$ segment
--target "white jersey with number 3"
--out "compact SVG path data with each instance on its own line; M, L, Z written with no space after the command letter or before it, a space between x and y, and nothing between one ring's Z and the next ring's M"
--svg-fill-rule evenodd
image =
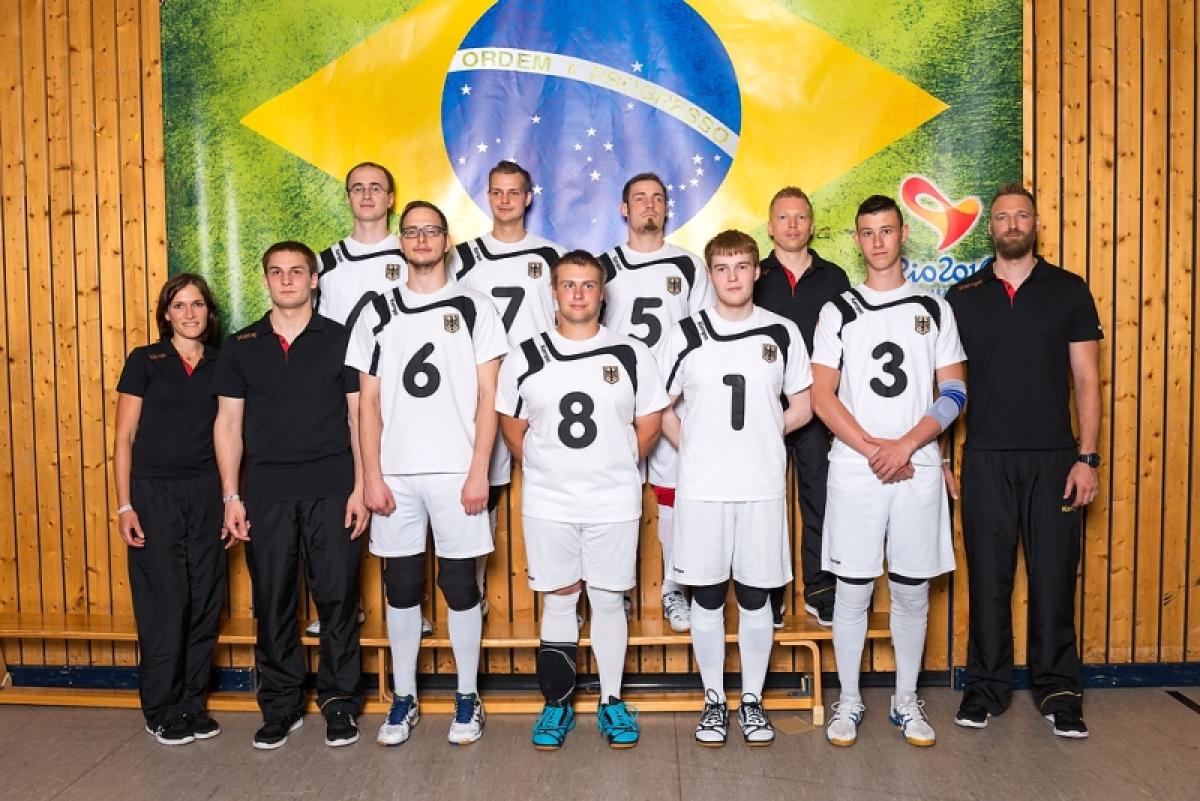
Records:
M641 486L634 419L665 408L668 401L656 363L646 346L601 327L597 335L585 341L569 340L550 330L524 342L506 357L501 368L496 403L499 413L530 421L524 440L522 512L526 516L575 524L617 522L637 519L641 514Z
M769 500L783 497L786 489L783 409L780 395L794 395L812 385L810 364L805 345L794 322L756 306L744 321L726 321L712 307L682 320L670 333L660 356L669 396L681 398L676 408L681 420L679 475L676 494L678 498L724 502Z
M509 348L498 316L489 298L451 282L434 293L418 294L403 286L383 295L363 311L350 338L345 364L380 379L382 426L381 468L385 475L450 472L467 473L473 454L478 393L477 365L505 355Z
M907 433L928 410L935 397L937 369L966 360L952 310L944 300L906 281L902 287L887 291L875 291L863 284L842 293L822 307L814 338L813 363L840 370L838 397L860 426L871 436L893 439ZM925 444L913 455L912 464L937 465L941 461L937 440ZM837 438L830 451L830 461L865 461L865 457Z

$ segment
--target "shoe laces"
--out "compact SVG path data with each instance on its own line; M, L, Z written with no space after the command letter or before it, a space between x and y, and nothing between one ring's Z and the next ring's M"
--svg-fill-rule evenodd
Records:
M902 723L906 724L912 721L917 720L927 721L923 708L925 702L914 695L911 699L903 703L897 703L894 710L895 714L900 717Z
M770 725L760 699L755 696L747 694L743 696L740 707L741 713L741 718L747 727L765 727Z
M559 733L566 731L568 723L568 716L565 706L555 706L547 704L542 711L535 728L540 731Z
M668 617L684 614L686 607L686 603L681 592L671 592L663 597L663 602Z
M860 701L838 701L833 704L832 708L834 712L833 720L846 719L853 721L856 725L861 721L865 712L865 705Z
M638 711L630 707L622 700L614 700L602 705L600 712L604 720L605 728L610 731L619 732L637 730L636 720L638 716Z
M455 722L461 724L470 723L474 716L477 699L476 694L464 694L456 693L455 702Z
M394 696L387 718L387 725L398 725L404 722L408 716L416 700L410 695L404 696Z
M718 696L709 689L706 693L705 703L700 720L700 726L704 728L723 727L727 722L727 708L725 703L720 701Z

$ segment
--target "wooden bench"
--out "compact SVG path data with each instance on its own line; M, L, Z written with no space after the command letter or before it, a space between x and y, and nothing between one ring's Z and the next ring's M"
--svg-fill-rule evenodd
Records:
M0 613L0 640L57 640L136 643L137 637L134 617L82 614ZM772 711L812 709L814 725L824 725L824 710L821 679L820 643L831 640L833 632L807 615L785 616L783 628L774 631L774 642L780 646L807 649L812 667L810 693L789 690L767 690L763 704ZM122 707L135 708L139 705L136 692L127 690L83 690L75 688L9 688L0 693L0 703ZM482 642L483 649L535 649L539 643L537 623L490 619L484 624ZM700 708L702 699L698 692L645 691L629 690L623 695L642 711L693 711ZM629 646L689 646L690 635L673 632L663 620L630 622ZM542 698L535 692L489 692L486 699L489 712L535 713L541 710ZM218 636L218 645L255 645L255 620L248 618L224 618ZM367 620L360 628L361 647L379 651L380 665L386 665L390 647L384 622ZM258 709L253 694L244 692L217 692L210 695L209 704L213 710L253 711ZM422 705L428 713L452 712L453 698L449 693L423 693ZM451 648L446 623L439 622L431 636L422 639L422 648ZM873 613L869 618L868 639L889 639L887 614ZM386 680L381 680L378 694L366 702L366 712L386 712L390 703ZM594 693L579 693L575 708L582 712L594 711L599 700ZM11 681L0 648L0 690ZM318 645L317 638L302 636L301 643L312 648ZM580 647L591 645L586 625L581 634ZM736 631L726 633L726 643L736 643ZM309 711L317 711L313 701Z

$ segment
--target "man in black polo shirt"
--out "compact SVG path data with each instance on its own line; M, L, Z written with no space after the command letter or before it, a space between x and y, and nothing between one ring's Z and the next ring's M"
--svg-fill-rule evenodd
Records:
M798 326L810 357L813 349L813 338L820 310L825 303L851 287L843 268L824 259L809 246L813 230L813 210L808 196L798 187L788 186L778 191L770 203L767 230L775 244L774 250L760 263L761 273L754 290L755 304L788 318ZM815 414L809 423L786 437L792 468L797 474L802 521L801 554L805 607L824 626L832 626L835 576L821 569L821 537L825 510L830 434L823 422ZM777 625L781 624L783 587L771 594Z
M1082 508L1096 498L1100 409L1098 354L1102 333L1093 299L1083 279L1034 255L1038 222L1032 195L1020 183L1002 186L991 204L989 230L997 252L995 262L951 288L946 296L957 317L962 342L968 357L970 390L962 480L962 511L970 587L968 662L964 695L955 723L970 728L985 728L988 716L1003 713L1011 700L1013 668L1011 600L1018 540L1023 542L1028 576L1029 664L1032 691L1040 712L1053 723L1056 736L1082 738L1089 734L1081 716L1082 682L1076 643L1074 603L1082 524ZM1074 386L1078 444L1072 427L1069 397Z
M280 242L267 249L262 260L271 308L263 318L230 337L222 352L215 384L219 402L214 439L225 507L223 536L246 542L257 624L258 701L265 720L253 739L254 748L275 749L285 744L288 734L300 726L307 697L303 684L306 672L296 619L298 559L303 555L322 625L317 683L318 703L327 721L326 745L349 745L359 738L355 717L362 709L361 664L357 618L361 534L369 520L363 501L355 432L358 403L358 374L342 365L349 335L344 326L312 312L312 294L317 286L316 256L300 242Z

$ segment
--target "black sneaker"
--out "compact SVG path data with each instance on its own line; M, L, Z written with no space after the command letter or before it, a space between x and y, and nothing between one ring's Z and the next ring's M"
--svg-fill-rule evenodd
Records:
M964 701L960 706L954 720L955 724L961 727L977 729L987 728L989 715L985 708L978 704L970 701Z
M146 731L153 736L161 744L170 746L185 745L193 742L195 737L190 727L181 715L166 720L154 726L146 724Z
M260 750L272 750L282 747L287 741L288 735L295 731L303 725L303 718L300 712L281 718L269 718L264 721L264 725L256 732L253 741L253 747Z
M1089 736L1088 730L1082 718L1078 713L1067 710L1061 710L1045 715L1046 719L1053 723L1053 733L1057 736L1072 739L1083 739Z
M196 739L209 739L215 737L221 733L221 727L214 719L205 712L197 713L183 713L183 720L189 725L191 732Z
M806 600L804 606L805 611L816 618L818 622L821 626L830 627L833 625L834 597L832 593L826 593Z
M334 711L327 716L325 742L327 746L336 747L351 745L359 740L359 730L354 716L346 711Z
M786 606L781 600L777 605L774 598L771 599L773 622L773 628L778 630L784 628L784 615L786 611Z

